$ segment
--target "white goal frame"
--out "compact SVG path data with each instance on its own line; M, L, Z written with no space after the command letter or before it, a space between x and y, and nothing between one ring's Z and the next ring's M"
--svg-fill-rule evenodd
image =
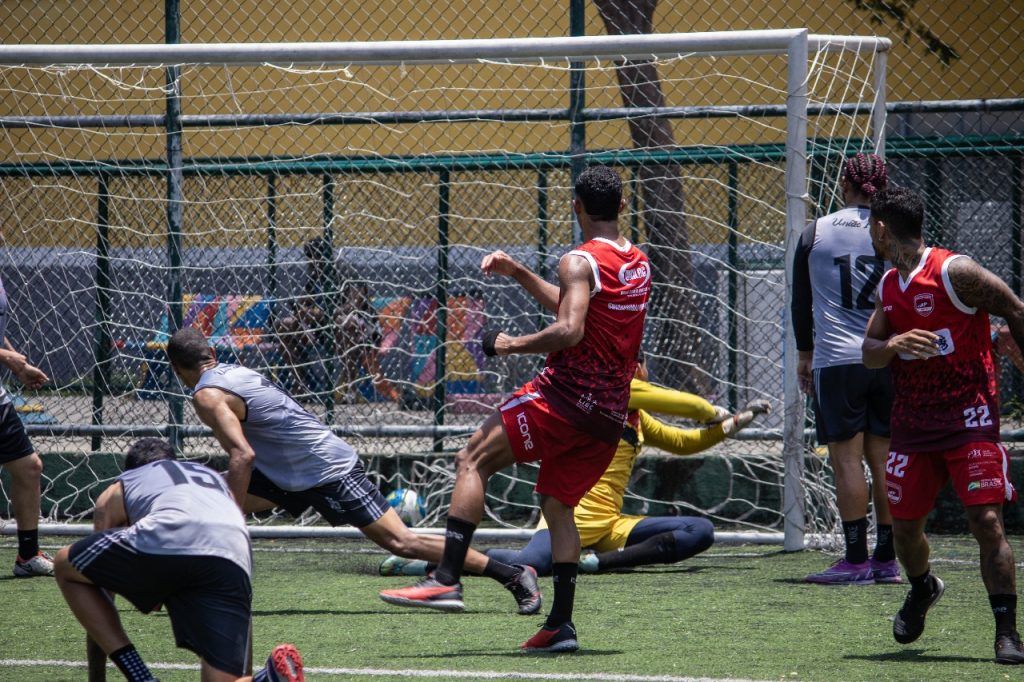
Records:
M873 72L875 99L857 113L870 113L872 146L879 155L884 151L886 57L892 41L879 37L814 35L802 29L543 38L376 42L73 45L0 45L0 65L75 65L116 66L203 64L259 65L371 65L491 63L530 63L556 59L575 61L750 55L786 55L787 64L785 194L786 235L785 239L787 299L785 309L783 450L784 464L784 549L791 552L805 547L804 493L801 481L804 450L804 401L796 385L796 351L789 307L793 253L807 217L808 158L807 149L809 50L874 53ZM0 534L14 533L14 523L0 527Z

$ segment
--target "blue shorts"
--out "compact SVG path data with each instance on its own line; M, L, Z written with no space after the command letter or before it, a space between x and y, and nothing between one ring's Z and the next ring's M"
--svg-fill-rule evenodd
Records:
M266 499L284 509L293 516L298 517L311 507L323 517L332 526L347 525L362 528L376 522L391 508L387 500L366 476L363 466L360 462L353 470L338 480L303 491L286 491L271 481L257 468L253 469L247 493Z
M123 597L145 614L163 605L167 610L177 646L194 652L216 669L241 677L245 672L248 654L252 591L249 576L242 567L225 558L199 555L162 555L143 553L118 541L127 529L119 528L93 534L73 544L69 551L69 560L77 570L96 585Z
M823 444L845 441L860 433L868 433L885 438L890 436L889 420L893 398L890 368L870 369L860 364L847 364L821 368L813 370L815 393L813 400L818 441Z

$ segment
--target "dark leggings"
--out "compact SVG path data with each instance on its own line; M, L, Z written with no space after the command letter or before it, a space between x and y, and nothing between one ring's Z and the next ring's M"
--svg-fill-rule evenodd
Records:
M688 558L709 548L713 542L713 527L710 521L697 517L677 516L675 517L646 517L633 528L628 537L625 546L630 547L665 533L671 533L674 539L674 552L665 561L671 563ZM527 545L520 550L502 549L492 549L485 552L488 556L506 564L528 565L534 567L540 575L550 575L552 568L552 557L549 531L543 528L534 534Z

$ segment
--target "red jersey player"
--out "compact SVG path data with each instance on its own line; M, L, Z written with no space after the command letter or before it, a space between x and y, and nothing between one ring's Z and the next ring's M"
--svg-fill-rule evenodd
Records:
M1016 594L1014 557L1003 527L1002 504L1017 496L1007 476L1007 454L999 440L998 382L987 314L1003 316L1017 344L1024 342L1024 304L999 278L969 258L938 248L925 248L922 238L923 206L919 195L904 187L878 192L871 202L870 229L876 251L896 266L883 275L863 344L863 360L868 367L892 366L894 393L886 484L893 518L896 552L911 582L911 590L894 620L893 637L903 645L914 641L923 633L926 610L943 595L943 581L930 574L928 541L924 533L925 522L940 489L950 477L967 513L970 528L980 547L981 571L996 622L995 661L1004 664L1024 664L1024 649L1016 629Z
M462 590L459 578L472 535L481 519L488 476L516 462L541 461L536 487L552 539L554 600L545 626L521 647L531 651L575 651L579 644L571 621L580 544L572 509L609 466L623 430L650 289L651 268L645 255L618 233L618 216L624 206L619 174L604 165L586 169L576 181L573 207L586 241L560 259L558 287L543 280L499 252L486 256L481 265L483 271L513 276L548 309L557 314L554 322L537 333L517 337L494 331L484 335L484 350L490 355L548 352L545 368L490 416L456 457L456 479L447 523L445 553L436 571L412 587L380 592L388 603L453 610L462 609Z

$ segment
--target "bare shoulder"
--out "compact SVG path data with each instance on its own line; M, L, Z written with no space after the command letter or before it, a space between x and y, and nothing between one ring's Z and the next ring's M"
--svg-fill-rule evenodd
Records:
M947 266L947 273L954 292L964 304L1003 316L1011 309L1021 305L1020 301L1000 278L969 257L960 256L951 259Z

